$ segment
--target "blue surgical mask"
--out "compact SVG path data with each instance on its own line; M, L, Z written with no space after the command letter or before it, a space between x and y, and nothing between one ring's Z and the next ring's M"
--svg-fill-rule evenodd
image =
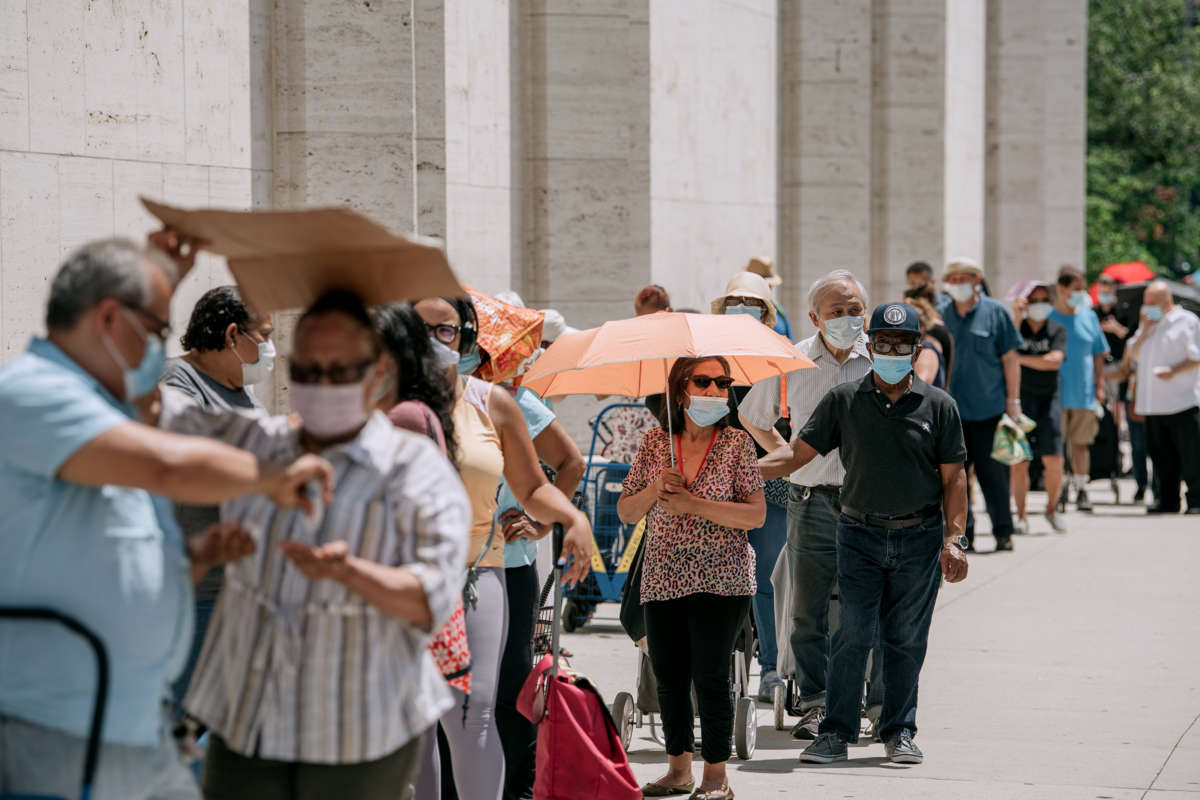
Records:
M685 410L687 414L696 425L703 427L714 425L729 414L728 398L696 395L689 395L691 403Z
M106 334L102 340L111 355L123 371L124 401L131 402L152 392L162 376L165 367L166 357L164 345L158 337L149 335L128 309L121 309L135 326L141 335L146 345L142 360L136 368L130 368L113 341Z
M1116 298L1115 294L1109 293L1098 293L1098 300L1101 305L1112 305L1116 303Z
M761 321L764 313L762 308L758 306L738 304L734 305L727 305L724 312L726 315L739 314L744 314L752 316L757 320Z
M1145 305L1142 309L1147 320L1154 321L1162 320L1164 312L1162 307L1158 305Z
M908 374L912 369L912 356L886 356L877 354L873 356L872 369L884 382L892 385L899 384Z
M468 354L461 356L457 363L456 369L458 374L463 375L471 375L478 369L482 362L482 358L478 346Z
M843 316L825 320L825 326L824 337L827 343L837 350L850 350L858 340L865 326L865 316Z
M1068 300L1068 305L1073 308L1084 308L1088 307L1089 299L1088 293L1084 290L1081 290L1072 292Z

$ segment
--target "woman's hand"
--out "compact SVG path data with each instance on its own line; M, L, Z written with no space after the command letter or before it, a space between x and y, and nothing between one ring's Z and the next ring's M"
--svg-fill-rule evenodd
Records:
M678 467L665 467L656 482L656 490L660 495L664 492L673 493L681 491L686 491L684 479L682 472Z
M594 541L587 517L581 513L577 513L574 522L565 529L562 547L559 560L559 566L567 567L564 573L563 582L572 587L585 578L590 570ZM566 564L570 561L569 568Z
M694 513L696 508L696 497L680 485L674 488L665 488L658 492L658 505L668 512L675 514L687 514Z
M539 524L520 508L513 508L503 513L498 520L502 526L502 534L506 543L523 538L535 541L542 539L550 532L552 526Z

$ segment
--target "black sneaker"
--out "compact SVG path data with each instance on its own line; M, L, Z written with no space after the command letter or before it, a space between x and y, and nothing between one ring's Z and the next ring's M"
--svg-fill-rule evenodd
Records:
M847 745L837 733L820 733L814 742L803 751L799 758L801 762L823 764L847 760Z
M995 552L1009 552L1014 550L1012 541L1010 537L998 537L996 540Z
M894 763L905 764L919 764L923 762L923 753L914 742L910 731L906 729L895 735L885 743L885 751L888 760Z
M1178 514L1181 510L1178 508L1169 508L1156 504L1147 508L1146 513L1151 515L1166 514Z
M1133 502L1138 503L1144 502L1146 493L1146 489L1143 487L1137 489L1133 497Z
M1076 495L1076 504L1078 512L1093 512L1093 507L1088 497L1086 490L1080 488Z
M800 720L793 728L791 734L793 739L800 740L814 740L818 738L818 729L821 722L825 717L826 711L825 706L815 706L805 711Z

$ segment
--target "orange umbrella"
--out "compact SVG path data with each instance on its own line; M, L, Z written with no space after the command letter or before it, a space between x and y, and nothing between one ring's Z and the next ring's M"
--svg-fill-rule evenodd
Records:
M636 397L665 392L670 368L677 358L722 356L728 361L735 384L750 385L768 378L815 366L811 360L784 338L748 315L708 315L665 312L611 322L596 328L561 337L538 359L521 384L544 397L578 394L597 394Z
M488 360L482 364L477 373L478 377L489 382L504 382L516 376L522 363L531 357L541 344L544 312L512 305L480 292L470 287L465 287L474 305L478 320L478 344L488 354Z

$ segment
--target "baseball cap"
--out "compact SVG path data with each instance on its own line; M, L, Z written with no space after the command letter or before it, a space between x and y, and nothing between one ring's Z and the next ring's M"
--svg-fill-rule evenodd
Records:
M920 336L920 324L916 309L905 303L885 303L875 308L870 318L869 335L889 330L905 332Z

